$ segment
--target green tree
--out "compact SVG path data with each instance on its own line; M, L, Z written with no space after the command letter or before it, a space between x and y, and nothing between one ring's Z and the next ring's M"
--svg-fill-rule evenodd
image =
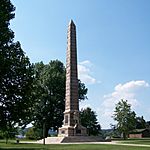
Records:
M42 129L37 129L33 127L29 127L31 128L28 128L26 134L25 134L27 139L29 139L34 140L32 139L36 140L40 139L40 138L42 134Z
M98 122L96 117L97 117L96 113L95 112L90 109L92 108L87 107L86 109L82 109L80 112L80 120L82 125L87 128L88 132L89 135L93 135L95 136L100 134L101 128L100 124Z
M33 117L34 122L34 126L38 128L43 128L43 125L45 125L46 133L47 136L48 130L52 127L54 127L56 129L61 126L63 118L64 105L65 91L65 69L64 64L57 60L55 61L51 61L49 64L45 65L44 66L43 62L37 63L35 65L35 76L36 76L34 84L34 92L33 94L36 101L34 108L34 119Z
M136 129L145 129L146 127L146 121L145 121L143 116L139 117L136 117Z
M82 80L78 80L78 93L79 101L81 101L87 99L87 95L86 95L88 91L88 90L85 85L85 84L80 81Z
M117 120L117 123L116 128L117 128L119 132L123 134L123 138L126 139L128 135L129 131L133 130L134 128L135 130L136 120L136 115L134 111L131 111L131 105L127 103L127 100L125 100L121 99L121 101L119 101L116 105L113 117L116 122Z
M150 121L146 121L146 128L150 129Z
M66 71L64 66L63 63L58 60L53 60L55 61L50 61L50 63L46 65L42 62L38 63L35 64L35 79L34 84L33 97L36 101L34 108L34 113L33 117L34 125L37 128L45 128L46 137L49 129L53 127L55 131L56 130L60 127L62 126L63 118L63 114L65 107L65 89ZM86 97L87 89L83 83L79 80L79 91L80 89L79 96L79 100L83 100L88 97Z
M29 60L28 57L25 56L24 52L21 48L21 46L19 42L14 42L14 32L9 28L10 22L10 20L14 18L15 14L14 13L15 8L10 1L11 0L0 0L0 129L5 132L7 132L11 131L15 124L16 125L23 124L25 120L28 120L30 109L32 103L30 103L30 97L31 85L33 78L33 70Z

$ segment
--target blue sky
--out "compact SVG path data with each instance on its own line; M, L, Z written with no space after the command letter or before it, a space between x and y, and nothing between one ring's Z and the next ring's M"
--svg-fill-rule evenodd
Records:
M77 1L66 0L12 0L12 2L16 7L16 17L11 23L11 27L15 33L15 39L21 42L23 49L33 63L41 61L47 63L51 60L60 59L65 65L66 59L67 35L67 27L70 19L73 19L77 29L78 68L80 80L85 83L88 89L88 99L80 104L80 108L90 107L95 110L102 128L110 128L110 123L114 123L112 117L115 105L121 98L127 99L130 104L132 104L132 108L136 113L138 117L143 115L146 120L150 120L150 77L149 79L150 71L150 22L150 0L93 0L75 0Z

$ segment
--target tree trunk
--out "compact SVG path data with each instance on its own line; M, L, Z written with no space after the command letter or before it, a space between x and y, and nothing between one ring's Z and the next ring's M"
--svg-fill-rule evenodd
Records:
M8 142L8 138L6 136L6 145Z
M126 140L126 134L127 133L123 132L123 139Z
M6 145L8 142L8 136L9 138L8 133L7 131L5 134L6 141Z
M45 129L45 136L47 139L48 135L48 130L50 129L46 128Z

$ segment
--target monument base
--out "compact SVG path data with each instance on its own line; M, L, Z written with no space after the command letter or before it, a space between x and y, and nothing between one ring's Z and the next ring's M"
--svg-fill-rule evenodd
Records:
M63 126L60 128L59 129L58 136L68 137L69 136L87 136L87 129L81 125L77 124L74 125L76 126Z
M112 141L105 140L98 136L71 136L67 137L49 137L45 138L45 144L53 144L68 143L88 143L92 142L90 143L95 142L110 142ZM43 144L43 139L38 141L37 142L37 143L42 144Z

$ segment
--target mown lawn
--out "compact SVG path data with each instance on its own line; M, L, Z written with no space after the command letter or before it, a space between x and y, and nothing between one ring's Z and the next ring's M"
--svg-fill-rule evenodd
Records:
M113 150L150 150L150 147L140 147L126 146L112 145L96 144L56 144L58 145L54 144L50 145L32 144L16 144L10 143L6 144L4 143L0 143L0 150L110 150L108 149Z
M130 140L122 141L122 143L133 144L137 144L146 145L150 145L150 139L128 139Z

